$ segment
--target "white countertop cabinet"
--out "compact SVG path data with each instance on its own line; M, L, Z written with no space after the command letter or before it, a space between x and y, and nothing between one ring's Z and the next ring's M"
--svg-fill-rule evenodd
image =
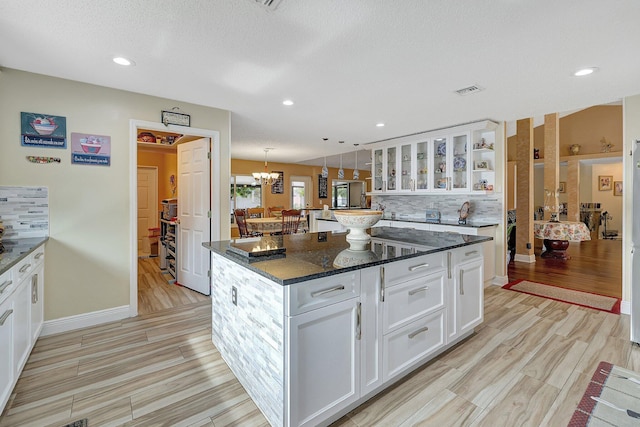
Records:
M483 279L482 245L472 244L456 249L422 255L284 286L269 280L216 253L212 252L212 301L213 341L224 359L271 424L275 426L306 426L327 425L434 357L468 336L482 320ZM231 287L236 287L237 302L230 301Z
M0 276L0 412L4 407L14 386L42 329L44 318L43 304L44 282L43 278L44 266L44 245L41 245L23 259Z

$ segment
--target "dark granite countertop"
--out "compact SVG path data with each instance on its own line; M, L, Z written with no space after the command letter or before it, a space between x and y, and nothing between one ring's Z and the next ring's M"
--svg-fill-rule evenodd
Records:
M480 228L497 226L498 223L487 222L468 220L466 224L458 224L457 220L452 220L444 219L439 222L429 221L424 218L409 217L399 216L393 217L390 215L386 215L380 220L385 220L397 222L423 223L430 224L435 224L460 227ZM317 218L317 220L332 221L337 222L337 220L333 217L327 219Z
M379 227L367 230L373 239L367 246L370 250L362 251L350 251L345 232L336 233L328 232L311 233L209 242L203 243L204 247L226 258L279 284L287 285L350 271L479 243L492 240L492 237L478 236L388 227ZM270 256L242 256L237 253L244 251L248 253L268 249ZM284 253L276 253L278 248L284 248ZM234 252L228 249L234 245Z
M3 274L16 264L26 257L38 247L49 239L47 237L40 238L29 238L10 240L3 240L1 244L4 249L0 249L0 274Z

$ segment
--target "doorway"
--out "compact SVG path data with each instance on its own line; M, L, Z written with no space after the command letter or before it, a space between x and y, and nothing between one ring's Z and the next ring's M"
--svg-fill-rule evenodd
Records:
M194 140L205 139L210 146L207 150L211 155L204 154L210 171L220 171L220 137L217 131L170 125L166 126L161 123L130 120L130 174L131 178L130 187L130 245L131 249L130 266L130 316L138 315L138 286L139 276L149 272L147 266L140 266L138 262L138 252L139 246L138 235L140 226L137 221L139 200L137 166L138 168L138 134L143 131L155 132L159 134L168 133L184 135L186 144ZM220 239L220 214L219 209L210 209L209 204L220 199L220 174L207 172L204 182L209 185L199 187L208 193L207 200L209 208L204 211L209 226L206 233L198 232L196 237L204 241ZM208 263L201 257L197 257L193 250L196 245L191 244L191 250L184 249L181 254L185 259L185 266L190 269L189 273L194 273L193 266L199 268L198 274L204 269L207 282ZM198 209L187 209L188 213L197 212L198 216L203 212L201 205ZM180 181L177 175L177 156L175 162L176 166L174 180ZM163 187L163 177L159 176L159 187ZM183 141L177 141L177 148ZM203 201L192 198L192 201ZM158 146L162 145L162 142L158 142ZM198 248L202 247L200 242ZM153 141L148 141L153 145ZM154 210L159 211L159 207Z
M150 230L158 227L158 168L154 166L138 166L137 172L138 186L138 228L137 232L138 240L138 257L144 257L157 256L157 243L155 246L155 254L152 245L158 242L153 242L151 236Z

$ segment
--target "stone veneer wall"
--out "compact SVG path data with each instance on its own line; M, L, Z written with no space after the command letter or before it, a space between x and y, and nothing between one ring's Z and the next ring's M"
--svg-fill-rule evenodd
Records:
M5 228L4 239L13 239L39 237L45 237L49 235L49 212L48 187L22 187L0 186L0 218Z
M263 413L271 425L284 425L284 287L246 269L219 255L212 253L212 340L226 362L245 389ZM231 286L237 287L237 306L231 303Z
M378 209L381 203L384 207L385 214L394 213L398 216L404 216L424 218L426 209L434 209L440 211L442 220L458 220L458 211L465 201L470 201L471 208L468 220L473 221L492 222L502 224L503 207L500 199L489 195L456 195L444 194L440 195L409 196L405 195L372 195L371 209Z

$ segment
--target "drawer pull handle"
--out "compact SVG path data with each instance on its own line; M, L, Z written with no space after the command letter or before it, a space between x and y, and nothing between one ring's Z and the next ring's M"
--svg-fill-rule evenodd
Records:
M452 277L451 268L451 264L452 254L453 253L449 252L447 254L447 262L448 274L448 278L451 279Z
M28 270L31 266L31 264L29 263L25 265L18 270L20 271L18 272L23 273Z
M409 334L407 338L412 339L419 334L425 332L429 330L429 328L425 326Z
M345 289L345 285L339 285L334 287L314 292L311 293L311 297L315 297L329 293L340 290L344 290Z
M460 282L459 287L460 291L460 295L464 295L464 286L463 284L464 270L460 270Z
M465 253L466 258L467 257L471 255L476 254L479 252L477 251L473 251Z
M1 284L0 286L0 293L4 292L5 289L13 283L12 280L8 280Z
M37 260L41 258L44 254L44 252L39 252L41 253L36 254L34 258Z
M0 326L3 326L9 316L13 313L13 309L10 309L6 311L5 312L0 319Z
M380 269L380 302L385 302L385 270L383 266L381 266Z
M361 339L361 321L362 307L361 309L362 304L358 301L357 308L357 316L356 335L356 339L359 340Z
M422 264L409 267L409 271L414 271L422 268L426 268L430 266L429 265L428 263L424 263Z
M425 287L414 289L408 292L409 295L413 295L420 292L424 291L428 291L430 287L426 286Z

